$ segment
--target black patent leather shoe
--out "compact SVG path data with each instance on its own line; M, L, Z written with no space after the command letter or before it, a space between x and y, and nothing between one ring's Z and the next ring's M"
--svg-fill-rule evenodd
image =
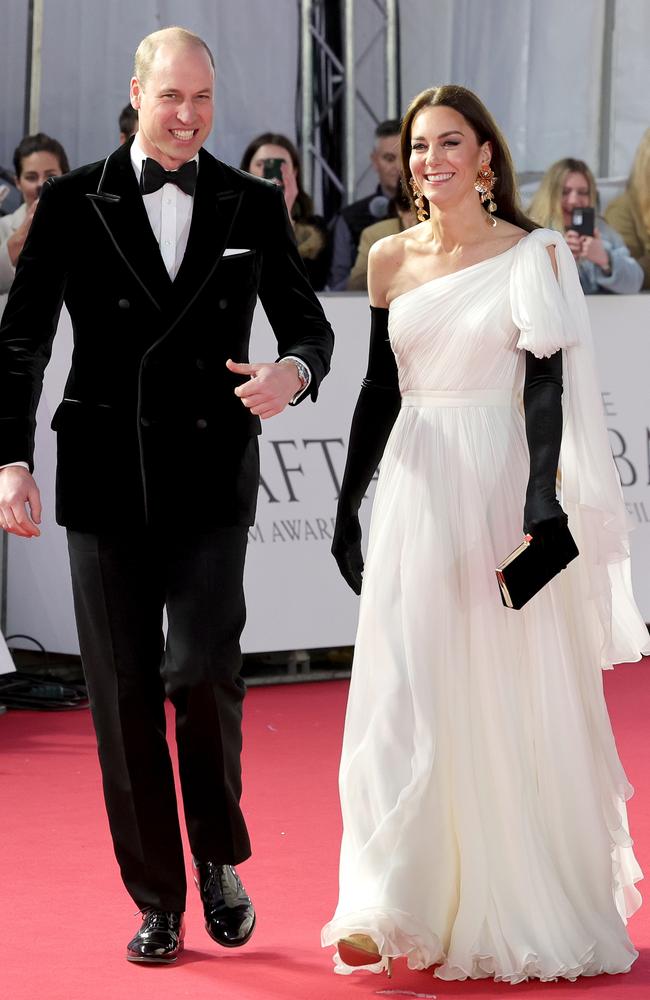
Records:
M183 913L160 911L151 909L143 912L142 924L139 931L127 946L127 960L132 962L155 963L169 963L174 962L183 948L184 930L184 922Z
M256 918L252 903L234 867L227 865L219 865L212 862L199 862L193 858L194 879L203 903L206 929L214 941L223 946L232 948L244 945L252 935Z

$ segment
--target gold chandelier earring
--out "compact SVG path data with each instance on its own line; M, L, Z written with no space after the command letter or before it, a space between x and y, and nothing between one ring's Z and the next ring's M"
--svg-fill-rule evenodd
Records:
M497 178L487 162L480 165L475 184L475 190L479 193L481 204L488 203L485 207L487 212L487 221L492 227L496 226L496 219L493 218L493 214L498 209L492 193Z
M415 180L412 176L409 182L413 192L413 197L416 209L417 218L419 222L423 222L427 220L428 216L428 213L424 206L424 196L417 186Z

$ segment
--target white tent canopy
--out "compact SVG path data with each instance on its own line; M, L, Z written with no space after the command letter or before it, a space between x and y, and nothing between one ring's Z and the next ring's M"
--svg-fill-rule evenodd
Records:
M495 115L510 142L518 172L542 172L554 160L569 155L585 158L597 175L627 175L640 136L650 122L646 89L637 83L650 77L650 5L644 0L467 0L403 0L399 3L401 86L403 104L424 87L445 82L461 83L477 91ZM141 37L163 25L181 23L203 35L213 49L217 63L216 120L209 150L236 165L250 137L269 129L295 136L300 11L297 0L163 0L110 0L37 0L43 7L39 128L63 142L73 166L103 157L117 144L117 116L127 102L133 52ZM23 0L4 0L2 14L3 56L0 65L0 164L9 165L14 148L23 134L29 5ZM354 0L355 30L360 51L376 30L376 0ZM374 122L359 101L356 124L359 167L371 145ZM383 91L382 60L364 61L364 88ZM358 194L373 183L372 175L366 175Z

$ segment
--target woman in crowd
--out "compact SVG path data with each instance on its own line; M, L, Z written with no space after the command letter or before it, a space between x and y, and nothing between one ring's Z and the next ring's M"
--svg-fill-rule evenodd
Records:
M403 174L411 182L420 225L375 243L369 254L370 359L354 415L332 546L340 569L361 602L340 772L343 835L338 907L322 934L323 945L336 945L336 971L390 969L391 959L405 956L411 969L433 968L441 979L548 980L628 971L637 956L624 924L640 902L634 883L640 876L628 835L625 800L632 794L618 757L602 691L601 666L639 658L649 638L630 591L625 510L602 416L585 304L571 253L560 233L538 228L517 209L511 154L493 118L475 95L460 86L443 86L418 94L404 116L401 139ZM494 568L521 542L521 517L535 544L552 548L569 525L581 554L518 612L502 606ZM381 458L364 573L358 510ZM559 465L562 497L555 495Z
M357 256L346 285L346 290L361 291L367 291L367 276L368 256L371 246L380 239L386 236L401 232L415 225L417 221L410 199L399 184L397 192L389 204L389 217L371 225L362 230Z
M69 164L65 151L59 142L42 133L23 137L14 154L14 166L18 187L25 201L11 214L0 218L0 318L15 274L15 268L29 231L42 186L49 177L60 175L69 172Z
M643 285L643 272L641 266L634 260L621 236L600 217L591 235L580 234L572 227L573 210L588 208L597 209L598 198L595 177L585 162L572 158L565 158L556 162L546 171L528 210L529 217L541 226L561 231L575 259L581 284L585 294L605 292L627 294L637 293Z
M293 225L299 251L312 286L316 291L325 288L329 266L329 246L327 229L322 218L314 214L311 198L302 187L300 158L297 150L292 142L282 134L267 132L257 137L250 142L242 157L239 168L261 177L265 176L265 161L277 159L281 160L282 183L287 209Z
M643 290L650 290L650 127L643 135L635 156L626 190L609 204L605 212L606 219L621 235L633 257L637 260L643 271Z

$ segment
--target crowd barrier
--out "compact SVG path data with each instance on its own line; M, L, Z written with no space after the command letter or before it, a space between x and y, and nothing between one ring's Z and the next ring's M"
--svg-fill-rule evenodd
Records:
M256 523L250 530L246 575L248 618L242 646L248 652L344 646L353 643L359 601L341 579L330 551L336 497L343 468L350 421L367 358L369 316L366 296L353 294L325 294L320 297L337 337L331 373L322 385L318 403L305 402L266 422L260 443L262 478ZM650 428L647 379L650 368L650 295L630 296L593 296L587 299L593 327L605 415L630 517L634 591L646 621L650 621ZM71 349L70 319L63 311L38 415L36 473L44 501L42 537L37 540L10 539L8 586L8 632L31 635L52 652L77 653L64 531L54 523L55 438L48 425L62 395ZM261 307L257 307L250 358L259 361L275 358L275 342ZM372 491L362 508L362 522L366 536Z

